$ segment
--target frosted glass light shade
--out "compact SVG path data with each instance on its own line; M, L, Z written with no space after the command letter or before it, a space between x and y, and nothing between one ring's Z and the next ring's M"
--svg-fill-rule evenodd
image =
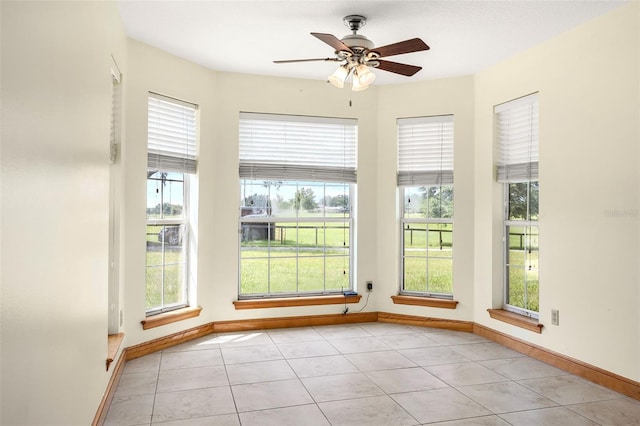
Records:
M343 66L339 66L333 74L328 77L328 81L333 85L338 88L344 88L344 83L349 73L348 69Z
M375 74L370 71L368 66L361 64L356 69L356 74L360 84L366 86L368 86L373 83L376 77Z

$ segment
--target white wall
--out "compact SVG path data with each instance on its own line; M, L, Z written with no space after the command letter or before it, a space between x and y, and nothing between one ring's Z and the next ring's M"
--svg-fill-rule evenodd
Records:
M88 425L93 419L111 373L106 373L107 342L108 181L111 102L111 53L123 69L126 41L115 4L110 2L3 2L1 6L2 56L2 237L1 282L2 410L0 423L8 425Z
M634 2L476 75L475 238L475 321L635 380L640 380L640 361L638 300L640 277L637 265L640 255L638 239L640 195L638 158L640 109L639 84L640 74L639 13L640 3ZM545 326L540 336L490 319L485 309L498 306L501 296L500 205L501 187L494 183L492 166L492 107L498 104L539 90L540 130L540 320ZM550 315L552 308L560 310L560 326L551 326Z

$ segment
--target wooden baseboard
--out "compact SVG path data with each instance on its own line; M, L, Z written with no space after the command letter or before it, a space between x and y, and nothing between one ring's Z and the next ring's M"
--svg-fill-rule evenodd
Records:
M443 319L392 313L378 312L378 321L383 322L434 328L438 328L466 332L473 332L474 322Z
M155 339L132 346L125 349L126 361L144 356L173 346L213 333L214 331L213 323L210 323L188 329L183 331L159 338Z
M474 333L507 347L563 370L586 379L640 401L640 383L608 371L581 361L519 339L478 324L474 324L473 329Z
M103 424L120 379L126 361L125 356L126 348L117 360L113 371L106 388L105 392L92 422L92 426L99 426Z

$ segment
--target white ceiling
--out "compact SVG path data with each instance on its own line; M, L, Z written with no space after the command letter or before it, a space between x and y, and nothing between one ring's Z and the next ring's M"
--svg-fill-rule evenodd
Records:
M385 59L421 66L422 70L412 77L400 76L380 70L375 72L378 78L374 84L391 84L472 74L607 12L627 2L614 0L501 0L423 0L401 1L329 0L308 1L304 0L273 1L269 0L142 1L118 0L118 6L128 36L214 70L324 80L336 69L338 63L324 62L273 64L275 59L325 58L333 55L333 49L308 33L313 32L330 33L340 38L351 32L343 23L343 17L350 14L360 14L367 17L367 25L359 32L380 46L416 37L423 39L432 50L390 57Z

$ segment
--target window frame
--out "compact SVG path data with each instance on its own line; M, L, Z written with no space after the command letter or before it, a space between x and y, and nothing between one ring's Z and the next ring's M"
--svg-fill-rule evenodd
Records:
M399 272L400 294L408 296L416 296L433 298L449 300L453 300L453 258L454 260L453 247L454 219L453 215L449 218L436 218L432 217L427 213L424 218L406 218L405 213L405 203L406 189L415 187L399 186L400 218L400 239L399 262ZM413 223L422 224L426 225L427 231L427 249L424 257L427 261L427 279L425 283L426 291L414 291L405 289L405 258L407 257L405 253L405 227ZM451 293L442 293L429 291L429 275L428 270L429 260L434 258L439 259L451 259ZM435 257L429 256L428 242L429 226L433 224L443 224L451 226L451 236L452 244L450 257ZM423 185L428 188L435 186L441 188L445 185ZM451 186L453 191L455 191L454 184L446 185L446 186Z
M162 226L164 230L168 226L182 226L182 247L184 260L178 264L183 264L182 281L183 286L181 300L175 303L165 304L163 299L159 307L151 308L146 308L146 316L151 316L172 311L190 306L189 301L190 292L188 279L189 275L188 269L190 258L190 252L189 248L190 244L189 207L189 181L190 175L184 172L182 181L183 187L183 213L181 218L171 218L151 219L147 218L145 228L146 230L150 226ZM164 274L166 266L177 265L178 263L166 264L164 256L165 246L170 244L163 240L161 245L163 254L162 265L144 265L146 272L150 267L155 268L161 266L163 279L162 288L162 295L164 295ZM160 205L164 206L164 189L163 187ZM150 180L162 182L162 179L152 179L150 175L147 179L147 184ZM159 170L153 173L165 173Z
M449 217L432 217L427 201L427 209L424 217L406 218L406 202L407 188L425 188L428 194L431 188L437 188L441 195L443 187L450 187L453 195L452 204L453 210L455 199L454 166L455 154L455 114L441 114L397 119L397 172L398 204L400 232L398 256L399 256L398 281L399 285L399 294L404 295L453 300L454 270L453 238L454 226L454 213ZM424 291L406 289L406 267L407 259L419 256L407 256L405 234L406 226L413 224L424 224L426 236L426 248L424 258L426 262ZM451 256L447 257L431 256L429 248L429 239L430 227L434 225L442 224L451 226ZM429 271L430 259L450 259L451 289L447 294L431 290L431 277Z
M531 257L527 260L526 255L527 250L531 252L529 232L523 233L523 248L524 256L522 265L523 273L523 307L510 304L511 272L516 265L512 265L510 259L511 245L510 240L512 227L536 228L536 241L539 237L538 211L534 212L536 219L531 219L531 183L537 182L539 201L539 108L538 93L536 92L494 106L494 128L496 144L496 181L502 185L502 216L502 309L520 315L535 319L539 319L539 292L540 288L539 271L539 256L536 268L538 287L538 312L528 309L527 296L528 292L527 279L527 262L531 265ZM510 219L511 207L510 185L527 183L525 215L524 219ZM535 248L539 255L539 243Z
M508 303L510 296L510 271L513 266L510 263L510 235L509 228L516 227L530 228L535 227L538 231L535 235L539 237L539 229L538 220L531 220L529 207L531 194L529 189L532 182L536 182L537 180L517 182L509 182L503 183L504 210L503 215L503 307L504 310L535 319L539 319L539 310L538 312L522 307L514 305ZM510 209L510 190L509 185L519 183L527 183L527 218L523 220L519 220L509 219ZM527 295L526 258L522 266L525 270L523 286L525 305L526 307ZM527 243L528 239L527 236L534 234L525 233L523 236L523 251L531 250L531 246ZM538 279L538 299L539 297L539 264L536 268ZM539 243L536 249L539 255Z
M354 268L355 262L355 230L354 203L357 187L356 183L343 182L342 185L347 185L349 189L349 208L342 217L328 217L274 216L270 214L264 217L244 218L240 214L238 232L238 260L239 264L238 273L238 300L246 300L263 298L310 297L317 296L342 294L346 291L354 291L355 285L355 272ZM323 278L323 289L315 291L271 292L271 275L269 269L267 275L267 292L257 293L242 293L242 254L243 224L258 223L262 224L267 223L270 229L272 223L276 229L278 223L295 223L297 227L305 223L318 223L316 222L331 223L342 223L348 226L347 230L349 237L347 250L348 266L348 287L342 287L338 289L327 289L326 269ZM305 181L287 181L288 185L296 183L298 188L304 188L306 183L313 183L317 185L331 185L339 182ZM240 178L241 189L240 206L242 210L243 199L242 190L243 182L250 180ZM299 289L299 278L297 270L295 288ZM300 257L296 252L296 268ZM324 253L321 258L326 259L328 254ZM326 245L318 245L325 251ZM271 258L269 251L267 255L268 262ZM259 182L264 179L252 179ZM270 250L271 244L269 239L268 245ZM285 257L275 257L280 259Z
M147 92L147 103L147 199L149 195L149 181L161 182L160 210L161 218L145 218L145 242L147 240L150 226L158 226L163 235L160 244L162 253L161 264L149 265L149 246L148 241L145 256L145 275L152 268L161 268L161 302L159 306L147 307L147 300L149 293L147 289L148 282L145 276L145 313L148 317L188 307L195 301L195 271L191 271L191 250L197 250L197 246L191 247L191 219L197 222L197 218L190 210L190 200L193 195L190 180L195 178L197 171L199 136L199 106L193 103L153 92ZM165 182L164 173L175 174L182 177L173 179L170 175L168 181L182 182L182 213L180 218L164 218ZM169 304L164 300L165 288L165 269L171 265L180 265L181 277L180 300ZM169 242L164 240L167 225L181 227L179 238L181 262L168 264L165 255ZM197 179L193 185L197 193ZM160 174L155 178L151 177Z

